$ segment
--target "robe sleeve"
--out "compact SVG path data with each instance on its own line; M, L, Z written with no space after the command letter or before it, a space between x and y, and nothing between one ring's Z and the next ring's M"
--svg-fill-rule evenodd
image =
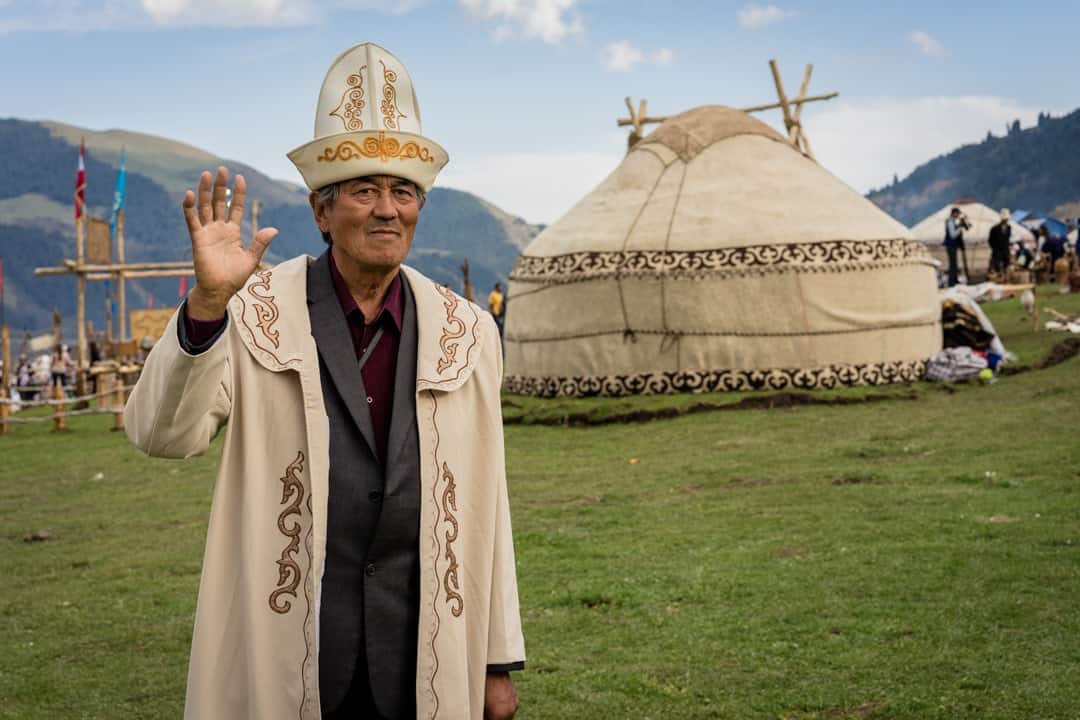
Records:
M191 354L181 346L177 325L182 311L178 311L146 359L141 375L124 409L125 426L129 439L140 449L153 457L184 458L204 453L219 430L226 422L231 410L231 396L227 332L221 333L203 353Z
M501 405L497 403L493 410L499 431L495 445L497 477L496 522L494 532L494 548L489 627L487 668L490 673L523 669L525 658L524 640L521 625L515 561L505 468L501 415ZM498 388L501 384L503 365L500 336L493 320L488 317L489 336L494 338L497 374L494 380Z

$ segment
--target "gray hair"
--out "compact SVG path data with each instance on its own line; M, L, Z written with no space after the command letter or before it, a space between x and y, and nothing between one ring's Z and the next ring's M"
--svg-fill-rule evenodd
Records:
M340 181L320 188L316 192L317 200L320 204L328 207L333 205L339 196L341 184L347 181ZM419 201L422 205L426 198L426 194L422 188L413 181L402 178L411 184L415 190ZM322 238L328 245L332 244L332 240L328 232L322 232Z

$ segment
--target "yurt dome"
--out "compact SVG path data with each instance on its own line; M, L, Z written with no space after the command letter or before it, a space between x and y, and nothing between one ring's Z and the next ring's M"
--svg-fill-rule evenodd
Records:
M709 105L674 116L636 144L609 177L525 248L510 277L505 334L505 388L510 392L546 396L610 395L773 388L812 388L919 380L927 358L942 347L935 273L924 246L914 241L907 229L793 147L772 128L740 111Z

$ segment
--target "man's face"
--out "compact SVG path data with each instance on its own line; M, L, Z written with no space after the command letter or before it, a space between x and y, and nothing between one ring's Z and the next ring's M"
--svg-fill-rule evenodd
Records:
M335 258L343 262L351 262L364 269L383 270L397 267L404 261L410 249L422 204L414 185L409 181L391 176L373 176L340 182L338 197L331 205L321 204L313 192L311 202L320 231L330 233L335 251Z

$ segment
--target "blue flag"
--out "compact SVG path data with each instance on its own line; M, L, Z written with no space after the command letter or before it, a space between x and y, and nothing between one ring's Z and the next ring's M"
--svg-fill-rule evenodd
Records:
M120 161L120 167L118 172L110 221L112 238L116 240L116 224L119 211L123 210L125 205L126 185L126 161L125 157L126 153L125 149L122 149Z

